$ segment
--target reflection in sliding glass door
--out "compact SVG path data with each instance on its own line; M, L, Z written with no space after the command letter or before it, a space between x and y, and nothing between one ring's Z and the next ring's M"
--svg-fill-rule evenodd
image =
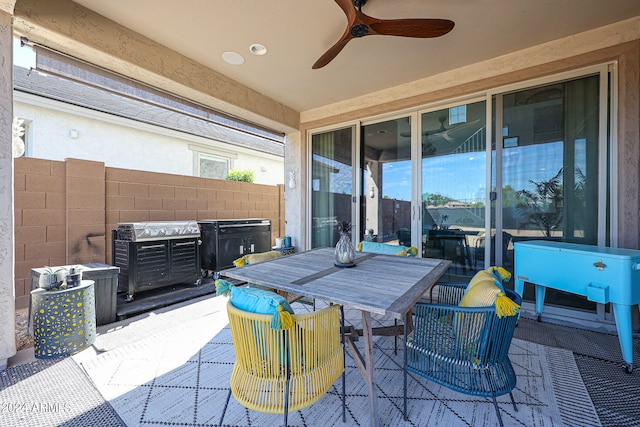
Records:
M312 215L311 234L311 248L336 246L339 236L338 225L343 222L352 222L353 155L353 128L346 128L312 135L311 146L312 157L311 162L311 211Z
M429 112L421 115L422 148L421 152L422 184L421 204L422 208L422 248L424 257L451 259L453 262L449 272L464 276L472 276L477 268L482 269L484 264L484 246L486 179L486 121L485 102L482 101Z
M396 245L411 246L411 204L412 186L411 139L410 116L361 126L362 135L361 154L362 173L361 208L361 221L363 232L363 239Z
M607 198L607 194L599 194L600 179L599 170L600 156L607 155L599 150L599 127L600 77L595 75L564 82L537 87L503 95L502 100L503 142L502 155L502 230L511 242L530 240L553 240L591 245L598 245L599 201ZM596 305L582 297L549 289L546 298L548 304L566 306L588 310L596 310ZM512 245L502 249L505 254L504 265L512 268ZM533 286L525 286L525 299L533 299ZM603 212L608 218L609 212Z

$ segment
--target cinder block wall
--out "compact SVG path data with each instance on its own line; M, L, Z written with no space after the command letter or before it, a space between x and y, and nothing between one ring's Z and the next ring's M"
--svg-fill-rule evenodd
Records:
M36 159L16 158L14 164L14 199L15 235L15 264L16 308L24 308L29 304L30 280L30 268L66 264L66 163Z
M104 163L74 159L62 162L22 157L15 160L15 184L16 308L28 307L30 287L30 269L39 267L100 262L111 264L111 232L120 222L257 218L269 218L272 222L272 239L284 235L284 189L282 185L272 186L105 167Z
M105 262L105 255L107 251L105 245L105 165L101 162L87 161L67 158L66 168L66 264Z

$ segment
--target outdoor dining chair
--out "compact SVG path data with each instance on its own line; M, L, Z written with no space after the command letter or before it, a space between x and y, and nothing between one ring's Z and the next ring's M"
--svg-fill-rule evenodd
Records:
M272 329L272 315L251 313L235 307L230 301L227 305L228 314L235 354L235 360L230 382L230 390L218 425L222 424L231 395L244 407L260 412L284 415L284 427L288 422L288 414L311 405L320 399L342 374L343 423L345 419L344 339L341 335L341 306L335 305L313 312L291 315L293 325L282 329Z
M483 268L485 257L485 245L486 243L484 235L479 235L476 241L474 251L474 255L473 268ZM504 231L502 233L502 264L505 266L513 265L509 257L509 245L512 241L513 236L509 233ZM495 235L491 235L491 244L495 249ZM495 254L492 253L490 262L493 266L495 262ZM479 263L481 267L477 267Z
M407 373L413 373L456 391L466 394L491 398L501 426L503 425L496 398L509 392L514 409L518 411L512 393L516 383L516 376L508 356L508 352L518 319L518 314L498 316L495 306L475 307L458 307L467 287L467 283L438 283L434 287L432 295L437 295L432 303L419 303L415 304L414 329L405 342L404 403L405 418L407 418ZM504 294L517 304L521 304L521 297L513 291L505 289Z

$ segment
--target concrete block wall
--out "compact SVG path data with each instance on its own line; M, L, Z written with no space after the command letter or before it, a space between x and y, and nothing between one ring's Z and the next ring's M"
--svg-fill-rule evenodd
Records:
M187 220L260 218L270 218L272 223L272 238L274 239L284 233L283 186L272 186L230 181L114 168L106 168L106 221L107 262L111 263L111 230L117 229L117 223L128 222Z
M66 167L64 163L38 159L29 159L20 157L14 160L14 200L15 236L15 282L16 308L28 307L30 287L30 269L45 266L66 265Z
M67 159L65 163L66 167L66 256L67 264L73 264L105 262L106 247L105 242L105 165L101 162L89 161L74 159Z
M272 222L272 239L284 235L284 189L282 185L272 186L106 167L102 162L68 159L64 162L22 157L15 160L15 265L16 308L27 308L29 301L31 268L96 262L111 263L111 232L121 222L256 218L269 218Z

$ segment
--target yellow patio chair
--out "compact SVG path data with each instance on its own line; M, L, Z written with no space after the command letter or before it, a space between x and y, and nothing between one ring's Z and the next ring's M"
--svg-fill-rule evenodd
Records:
M249 409L265 413L284 414L284 425L287 425L288 413L309 406L319 400L342 374L343 423L345 415L344 339L341 335L341 306L335 305L314 312L292 315L293 326L283 330L271 329L272 314L257 314L237 309L230 301L227 305L229 321L236 357L230 381L230 389L218 426L222 424L231 395L242 405Z

